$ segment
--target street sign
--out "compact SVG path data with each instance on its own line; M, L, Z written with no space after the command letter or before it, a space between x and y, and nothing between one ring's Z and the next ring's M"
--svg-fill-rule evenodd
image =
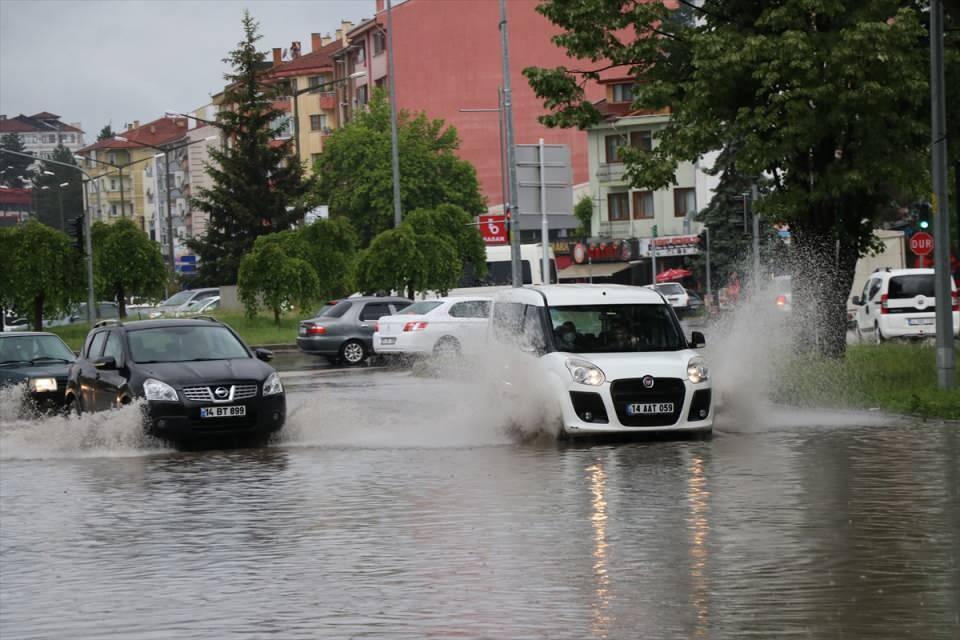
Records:
M519 225L520 230L537 230L541 228L541 218L542 210L545 206L550 229L568 229L578 227L579 221L572 215L573 203L571 159L569 146L559 144L543 144L543 158L538 144L520 144L515 147L517 170Z
M934 241L932 236L925 232L917 232L912 235L910 239L910 249L915 255L922 256L928 255L933 251L934 245Z
M508 234L505 216L501 215L479 215L479 228L485 244L490 245L500 245L508 243Z

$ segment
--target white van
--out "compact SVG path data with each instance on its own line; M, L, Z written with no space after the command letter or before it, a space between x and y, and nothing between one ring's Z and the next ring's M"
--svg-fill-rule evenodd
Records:
M865 283L861 295L853 297L852 302L857 308L855 319L857 336L861 342L872 341L878 344L889 338L922 338L936 335L934 269L887 269L875 271ZM960 314L958 310L957 289L951 278L953 327L953 335L960 335Z
M502 291L495 295L490 324L490 340L510 349L517 349L533 359L532 373L505 366L503 386L523 389L532 375L548 389L548 396L562 415L560 436L669 431L711 432L713 426L711 381L706 363L696 350L704 345L703 335L695 331L689 341L669 303L657 292L646 288L621 285L566 284L516 288ZM512 374L523 379L508 380Z

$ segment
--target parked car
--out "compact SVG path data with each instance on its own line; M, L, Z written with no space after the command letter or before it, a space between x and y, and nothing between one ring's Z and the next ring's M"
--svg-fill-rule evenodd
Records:
M351 366L361 364L373 350L373 336L377 322L381 317L391 315L400 311L412 304L411 300L398 297L356 297L341 300L332 305L326 305L315 317L300 322L297 340L298 349L305 353L321 355L336 363L340 362Z
M659 431L688 431L708 433L713 429L712 386L706 361L694 350L704 345L703 334L694 331L688 341L675 314L661 296L647 288L618 285L551 285L534 288L524 287L498 293L494 300L490 323L490 340L530 357L530 367L503 367L504 392L525 388L531 376L546 383L548 394L562 416L560 436L572 436Z
M221 435L265 436L281 429L286 421L285 393L278 373L268 363L273 354L263 349L251 350L228 325L209 319L162 319L123 323L106 321L100 323L88 334L80 356L69 373L65 401L76 413L101 411L123 406L140 397L146 401L145 419L148 432L164 439L178 441Z
M687 292L689 302L685 312L689 315L698 315L703 311L705 304L703 299L695 292L688 289Z
M650 285L645 286L662 294L674 309L678 315L682 315L688 311L689 303L689 295L687 291L681 284L673 282Z
M75 355L58 335L44 332L18 332L0 334L0 386L26 384L30 402L40 411L59 410L65 406L65 393L70 366L75 360Z
M9 314L5 316L0 316L0 323L2 323L2 332L12 332L25 331L29 329L29 321L25 317Z
M58 318L52 319L48 321L44 320L44 327L54 327L87 322L87 303L81 303L69 313ZM108 301L101 301L96 303L98 320L109 319L115 319L119 317L119 306L116 302Z
M449 297L416 302L394 315L381 318L378 322L373 337L374 350L380 354L395 354L444 356L481 351L485 341L491 298L472 296L468 297Z
M792 277L788 275L775 276L772 280L772 293L776 310L787 314L792 312Z
M181 291L175 294L164 301L158 306L151 309L148 314L150 319L168 316L174 316L178 313L184 311L185 307L194 301L207 299L220 296L220 292L219 288L200 288L202 289L187 290Z
M857 309L855 317L856 326L855 330L859 340L879 343L892 338L922 338L936 335L934 269L885 269L874 272L866 282L861 294L851 299ZM960 313L958 309L957 288L951 280L953 323L954 336L960 335Z
M214 297L196 299L186 304L182 310L172 314L176 317L186 317L204 314L215 311L219 308L220 296L212 296Z

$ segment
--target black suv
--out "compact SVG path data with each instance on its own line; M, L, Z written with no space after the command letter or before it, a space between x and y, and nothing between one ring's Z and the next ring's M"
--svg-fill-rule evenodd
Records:
M81 355L71 369L67 383L66 402L76 412L108 410L141 398L146 401L147 430L153 435L172 441L222 435L264 436L282 428L285 420L285 394L278 373L265 362L272 358L272 353L262 349L251 351L230 327L212 319L171 319L128 322L102 321L88 334Z

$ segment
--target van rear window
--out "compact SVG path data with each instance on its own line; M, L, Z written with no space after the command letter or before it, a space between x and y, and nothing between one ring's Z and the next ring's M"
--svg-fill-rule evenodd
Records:
M914 298L918 296L935 297L934 280L934 274L918 274L914 275L895 276L890 279L888 290L888 299L907 299Z

